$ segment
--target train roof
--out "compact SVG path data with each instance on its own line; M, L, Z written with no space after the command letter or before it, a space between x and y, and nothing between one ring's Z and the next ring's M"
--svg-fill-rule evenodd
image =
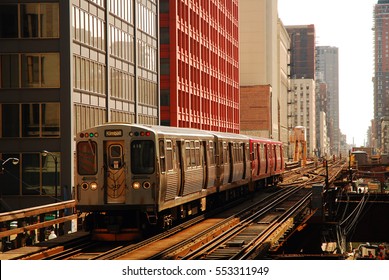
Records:
M113 122L109 122L111 123L107 123L100 125L96 126L96 128L106 128L110 127L121 128L119 127L125 128L123 127L129 128L131 127L136 128L153 131L153 132L158 134L173 135L184 135L208 137L213 137L213 136L209 131L205 131L193 128L181 128L165 126L149 125L135 124L129 123Z
M246 141L252 140L256 141L269 142L281 143L281 142L271 139L241 134L237 134L225 132L206 131L194 128L181 128L167 126L149 125L136 124L120 122L111 122L96 126L95 128L107 128L108 126L120 128L118 127L134 127L142 129L151 130L158 134L171 135L185 135L207 137L216 137L222 139L232 139ZM88 131L92 128L85 130Z
M352 151L352 154L367 154L367 152L365 151L358 150L356 151Z

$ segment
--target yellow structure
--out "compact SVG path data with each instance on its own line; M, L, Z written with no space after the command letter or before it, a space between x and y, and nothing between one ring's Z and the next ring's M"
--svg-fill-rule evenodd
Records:
M295 144L294 145L294 154L293 161L301 161L301 166L305 166L306 165L307 155L307 147L306 138L305 127L301 126L296 126L293 130L290 136L290 142Z

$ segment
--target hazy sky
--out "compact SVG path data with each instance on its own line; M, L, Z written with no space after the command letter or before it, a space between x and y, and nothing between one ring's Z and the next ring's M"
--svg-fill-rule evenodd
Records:
M373 18L373 7L379 0L278 0L278 9L279 15L284 25L296 25L315 24L316 46L333 46L339 48L339 92L340 128L342 133L347 135L347 143L354 143L359 146L364 144L367 130L373 117L373 85L372 80L374 68Z

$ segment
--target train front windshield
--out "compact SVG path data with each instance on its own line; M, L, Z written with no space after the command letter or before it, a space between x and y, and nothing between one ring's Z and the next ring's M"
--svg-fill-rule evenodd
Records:
M77 144L77 165L78 173L81 175L95 175L97 172L97 146L96 142L90 141L82 141Z
M154 173L155 169L155 146L153 141L149 140L136 140L131 142L131 170L133 174L150 174Z

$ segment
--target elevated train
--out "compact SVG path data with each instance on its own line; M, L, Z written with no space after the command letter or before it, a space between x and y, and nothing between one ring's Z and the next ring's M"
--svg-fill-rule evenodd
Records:
M122 123L108 123L85 130L76 136L76 207L78 212L86 215L85 222L87 230L92 230L99 239L127 240L139 236L143 230L154 227L163 228L171 226L174 222L205 210L210 207L230 200L247 192L252 191L258 186L277 183L281 178L284 168L284 163L282 143L268 139L228 133L205 131L194 129L159 126L151 126Z

